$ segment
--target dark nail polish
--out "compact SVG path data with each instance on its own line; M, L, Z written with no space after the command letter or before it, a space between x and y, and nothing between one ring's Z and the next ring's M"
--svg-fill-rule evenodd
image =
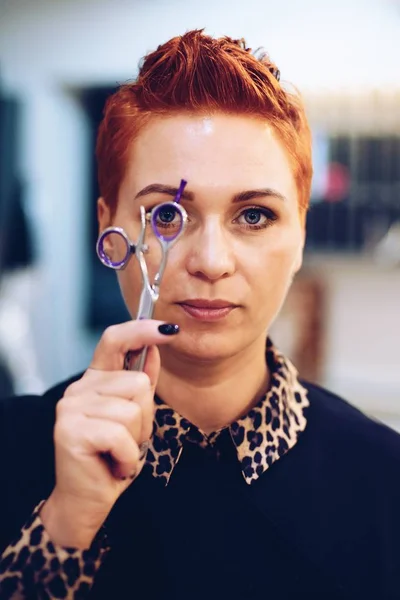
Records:
M178 333L179 331L179 326L176 324L172 324L167 323L160 325L158 328L159 332L164 335L174 335Z

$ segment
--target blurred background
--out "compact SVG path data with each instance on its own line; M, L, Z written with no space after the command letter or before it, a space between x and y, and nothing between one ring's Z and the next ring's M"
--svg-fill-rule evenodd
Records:
M97 232L95 209L97 190L94 157L95 134L106 96L120 83L135 77L141 56L169 38L193 28L205 27L208 34L245 37L250 47L264 46L281 71L283 81L293 82L304 95L314 135L315 177L309 217L305 267L295 282L282 314L272 329L275 342L292 357L303 376L320 383L400 431L400 4L399 0L293 0L283 1L254 0L250 3L223 0L0 0L0 393L35 393L85 368L103 328L127 318L113 274L97 263L94 246Z

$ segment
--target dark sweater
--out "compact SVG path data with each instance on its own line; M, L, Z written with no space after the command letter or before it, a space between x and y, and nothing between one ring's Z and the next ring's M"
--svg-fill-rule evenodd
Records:
M385 426L370 419L341 399L316 386L302 382L308 390L307 426L295 446L250 486L245 483L231 439L226 431L219 437L217 451L188 444L173 472L168 487L145 470L116 503L105 525L111 549L96 577L89 598L100 599L125 598L153 600L162 598L175 600L264 598L270 600L299 599L337 600L342 599L379 600L400 599L400 436ZM0 503L0 552L10 544L38 502L49 495L54 485L53 445L54 408L67 384L62 384L41 397L26 397L0 402L0 456L2 477Z

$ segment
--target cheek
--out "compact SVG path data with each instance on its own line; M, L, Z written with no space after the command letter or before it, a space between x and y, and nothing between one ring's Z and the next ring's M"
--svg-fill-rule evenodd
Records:
M302 244L302 236L300 227L278 227L271 226L271 230L267 231L265 237L258 243L256 243L255 252L255 257L259 254L263 256L265 260L271 262L280 261L283 263L289 263L295 259Z
M186 267L186 259L187 255L186 248L179 240L177 243L169 248L167 256L166 264L161 284L161 296L167 291L177 287L187 274ZM152 273L153 279L159 268L162 256L162 252L158 243L155 244L154 252L152 247L152 254L151 261L147 260L149 267L149 271Z
M142 285L141 274L137 260L133 257L126 268L122 271L118 272L118 280L121 292L125 303L131 316L135 318L137 311Z
M264 240L247 256L246 265L243 265L243 270L251 277L250 286L253 290L260 289L260 295L267 304L271 301L276 302L281 300L281 296L285 295L292 280L301 250L301 237L297 231L293 231L288 236L288 232L276 230L274 234Z

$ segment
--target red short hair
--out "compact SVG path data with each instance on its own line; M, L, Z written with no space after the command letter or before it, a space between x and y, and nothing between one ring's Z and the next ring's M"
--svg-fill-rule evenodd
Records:
M106 102L103 119L99 129L96 149L100 192L111 211L115 210L120 185L125 175L131 145L141 129L152 116L187 111L205 113L221 112L261 117L268 120L285 146L291 161L297 188L300 211L304 214L308 208L312 176L311 135L303 104L298 94L285 91L276 78L277 69L265 53L257 57L246 45L244 40L234 40L228 37L216 39L204 34L202 30L195 30L171 39L144 58L136 81L121 86Z

